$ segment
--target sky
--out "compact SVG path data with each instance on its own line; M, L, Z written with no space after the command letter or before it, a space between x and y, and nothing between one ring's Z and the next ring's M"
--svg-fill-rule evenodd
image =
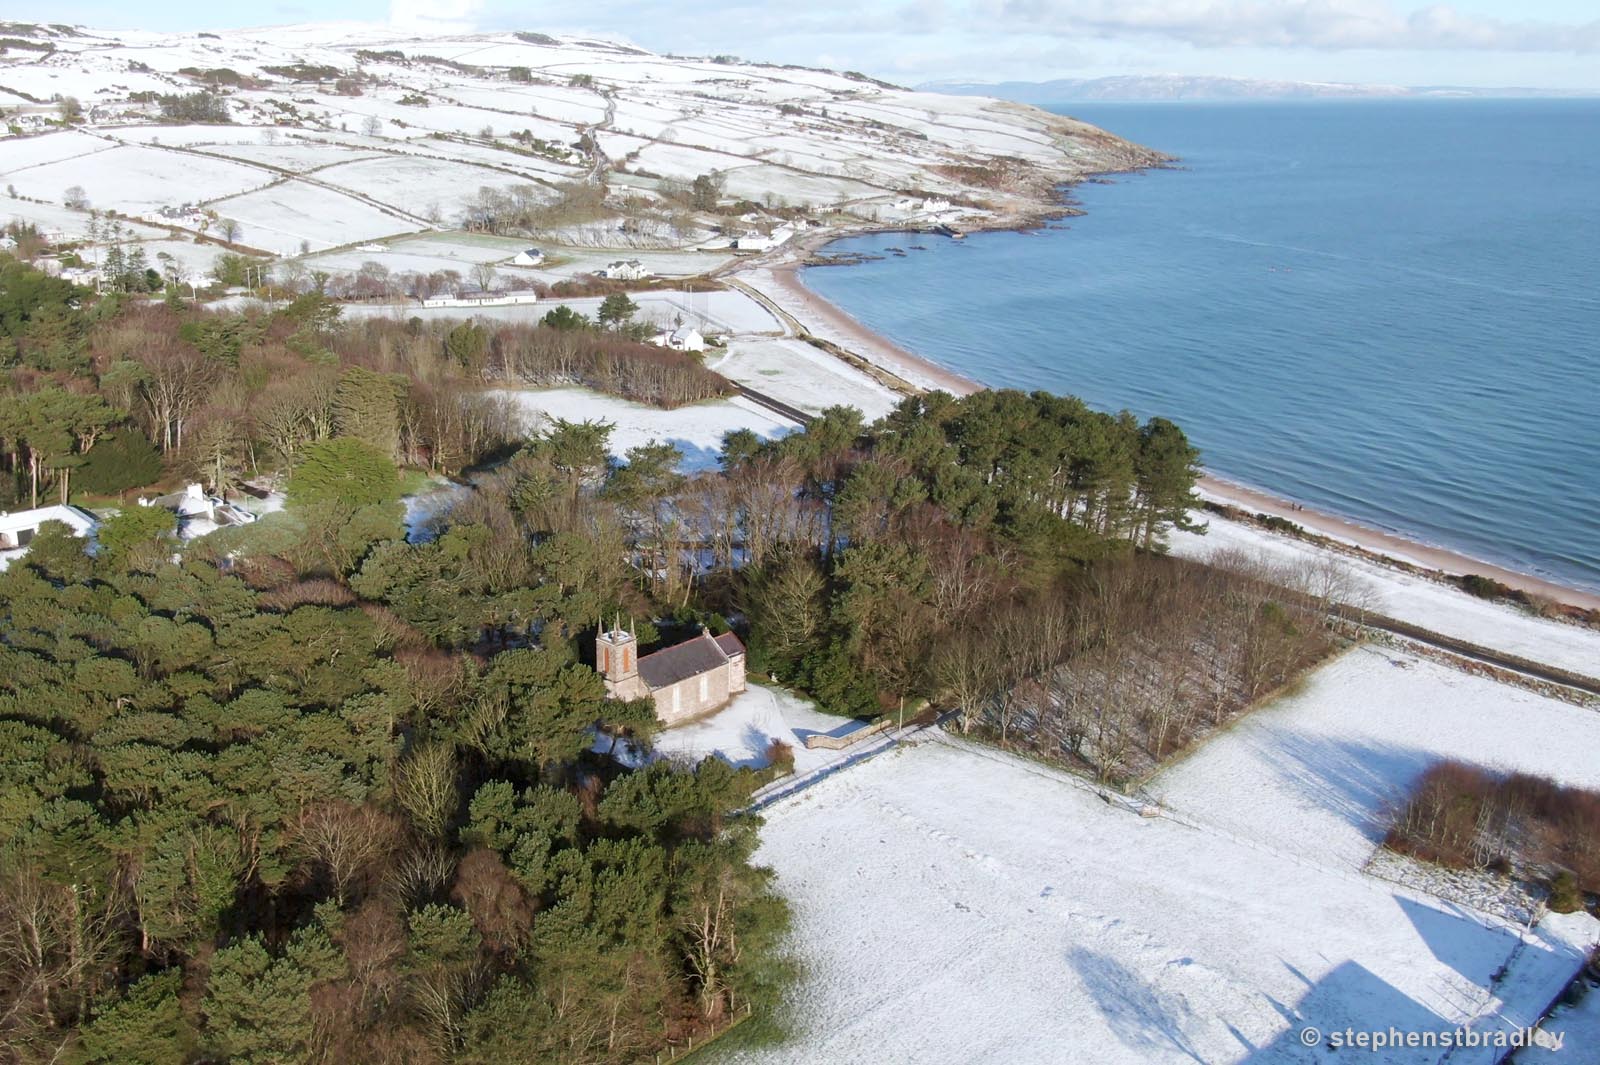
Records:
M1524 86L1559 89L1600 88L1600 4L1593 0L1452 0L1438 4L1396 0L806 0L697 0L693 3L610 0L554 3L520 0L269 0L250 5L218 5L212 0L168 0L144 5L106 0L58 0L36 16L14 9L10 16L105 27L188 31L328 20L383 22L408 28L519 29L546 32L589 32L627 39L649 50L691 55L730 54L750 59L857 70L906 85L935 80L990 81L1164 73L1416 85Z

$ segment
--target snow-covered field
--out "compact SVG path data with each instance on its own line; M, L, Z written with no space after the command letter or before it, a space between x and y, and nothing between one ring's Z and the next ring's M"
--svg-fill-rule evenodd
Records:
M795 945L804 973L788 1012L791 1041L777 1047L726 1050L716 1059L742 1065L771 1062L1059 1063L1308 1062L1343 1060L1301 1043L1304 1028L1445 1030L1475 1019L1479 1028L1527 1023L1570 976L1596 923L1587 917L1549 918L1525 943L1506 925L1374 879L1164 818L1142 818L1045 768L945 738L881 754L768 809L758 859L774 867L796 914ZM1433 1063L1439 1051L1399 1050L1360 1055L1362 1061ZM1452 1065L1491 1061L1483 1052L1457 1051Z
M850 405L862 411L870 423L890 411L901 397L859 370L803 341L791 338L767 340L746 338L733 341L725 353L707 359L707 367L732 380L772 396L812 414L834 405Z
M966 209L975 216L1037 209L1039 188L1091 172L1123 169L1142 155L1071 119L994 100L909 91L834 72L659 55L583 39L529 38L507 33L408 32L386 26L343 23L182 34L13 26L11 30L48 41L52 51L13 50L0 57L0 85L39 98L31 104L18 96L11 122L36 138L0 136L16 152L7 168L24 194L56 201L65 186L83 184L96 204L134 213L162 203L207 202L261 185L273 173L245 162L304 172L346 159L352 166L336 179L390 207L415 215L438 200L445 217L454 218L480 185L584 181L618 163L617 185L659 194L664 178L681 183L712 172L729 172L727 195L765 203L837 208L871 219L904 187L956 198L975 193L993 206ZM214 125L164 126L155 97L205 91L194 70L228 70L222 105L228 120ZM1013 193L964 182L960 168L990 156L1027 157L1041 167L1037 187ZM59 130L54 100L67 95L84 102L84 126L117 147L96 151L91 133ZM299 81L292 67L323 66L362 83L360 93L338 94L329 80ZM316 249L345 243L302 234ZM264 233L291 230L258 218ZM386 158L364 163L377 148ZM282 254L279 242L258 245ZM405 156L431 156L430 166Z
M0 177L8 178L22 171L85 156L97 152L112 150L116 145L98 137L74 129L40 136L10 139L6 142L4 154L0 156Z
M21 195L63 204L65 189L76 185L84 189L91 207L144 216L163 206L174 206L187 201L224 197L266 185L273 179L269 172L227 161L143 146L117 146L110 149L3 174L5 184L14 185Z
M1359 870L1382 837L1385 806L1402 797L1427 766L1446 758L1546 776L1573 785L1600 789L1600 709L1586 708L1467 673L1409 653L1378 646L1355 648L1309 676L1299 690L1255 711L1152 781L1148 788L1181 813L1203 818L1207 823L1318 862Z
M298 141L290 143L231 143L206 147L208 152L299 173L304 173L330 166L384 157L381 152L366 152L340 144Z
M1210 524L1205 536L1174 532L1170 537L1172 553L1204 560L1219 551L1241 551L1250 556L1286 562L1314 560L1334 555L1348 568L1369 595L1368 609L1432 630L1510 654L1592 676L1600 676L1600 631L1536 617L1514 607L1476 598L1457 588L1365 560L1206 513L1193 514L1194 519Z
M309 269L337 272L354 272L368 261L379 263L394 273L410 272L427 273L454 269L468 279L473 267L480 263L498 263L509 258L530 245L533 241L463 233L427 233L386 241L378 248L355 247L308 256L303 260Z
M75 211L56 204L38 203L4 197L0 202L0 224L14 220L36 226L41 233L59 235L60 239L69 241L83 238L88 232L91 219L88 211ZM124 223L125 231L130 239L151 239L166 236L168 231L137 223Z
M298 253L303 243L316 250L372 239L405 230L425 228L425 223L401 219L337 191L293 180L210 204L220 216L235 219L244 226L238 242L284 255Z
M708 334L780 333L782 327L763 306L743 293L734 291L690 292L664 290L629 294L639 308L636 319L670 327L680 320ZM564 303L592 318L597 314L601 302L600 298L552 299L546 302L551 306Z
M631 402L576 387L539 390L510 390L494 393L512 398L528 416L531 430L535 430L547 419L559 418L575 422L587 420L611 422L615 427L610 436L610 452L620 459L628 449L653 442L671 442L685 455L680 468L689 471L715 468L725 434L743 427L768 440L793 432L799 427L740 397L705 402L668 411Z
M436 208L443 217L453 217L458 214L466 199L476 194L482 186L500 191L531 184L527 177L497 169L462 162L406 156L380 156L327 167L316 172L319 180L419 215Z

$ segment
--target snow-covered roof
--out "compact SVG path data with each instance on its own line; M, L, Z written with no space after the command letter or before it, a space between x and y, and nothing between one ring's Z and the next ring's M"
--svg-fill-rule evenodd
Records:
M73 505L53 505L39 508L6 513L0 511L0 534L15 534L19 532L35 532L44 522L59 521L71 528L75 535L86 536L98 526L98 520L88 511Z
M4 571L12 562L26 554L32 539L44 523L54 521L64 523L77 537L87 537L93 534L99 523L93 515L79 507L68 505L53 505L45 507L0 514L0 571Z

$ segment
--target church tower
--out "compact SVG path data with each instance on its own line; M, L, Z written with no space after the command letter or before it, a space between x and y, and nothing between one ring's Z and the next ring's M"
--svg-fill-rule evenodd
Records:
M611 630L598 633L596 643L596 668L603 678L607 694L613 698L630 699L645 694L645 688L638 675L637 660L637 636L631 631L623 631L618 617Z

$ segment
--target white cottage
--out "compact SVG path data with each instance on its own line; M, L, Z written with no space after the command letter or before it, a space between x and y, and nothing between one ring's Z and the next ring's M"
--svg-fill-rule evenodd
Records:
M699 352L706 350L708 344L702 334L695 328L688 326L680 326L673 330L661 332L652 337L652 343L678 351Z
M544 262L545 256L541 249L529 248L519 252L511 258L511 264L519 266L538 266Z

